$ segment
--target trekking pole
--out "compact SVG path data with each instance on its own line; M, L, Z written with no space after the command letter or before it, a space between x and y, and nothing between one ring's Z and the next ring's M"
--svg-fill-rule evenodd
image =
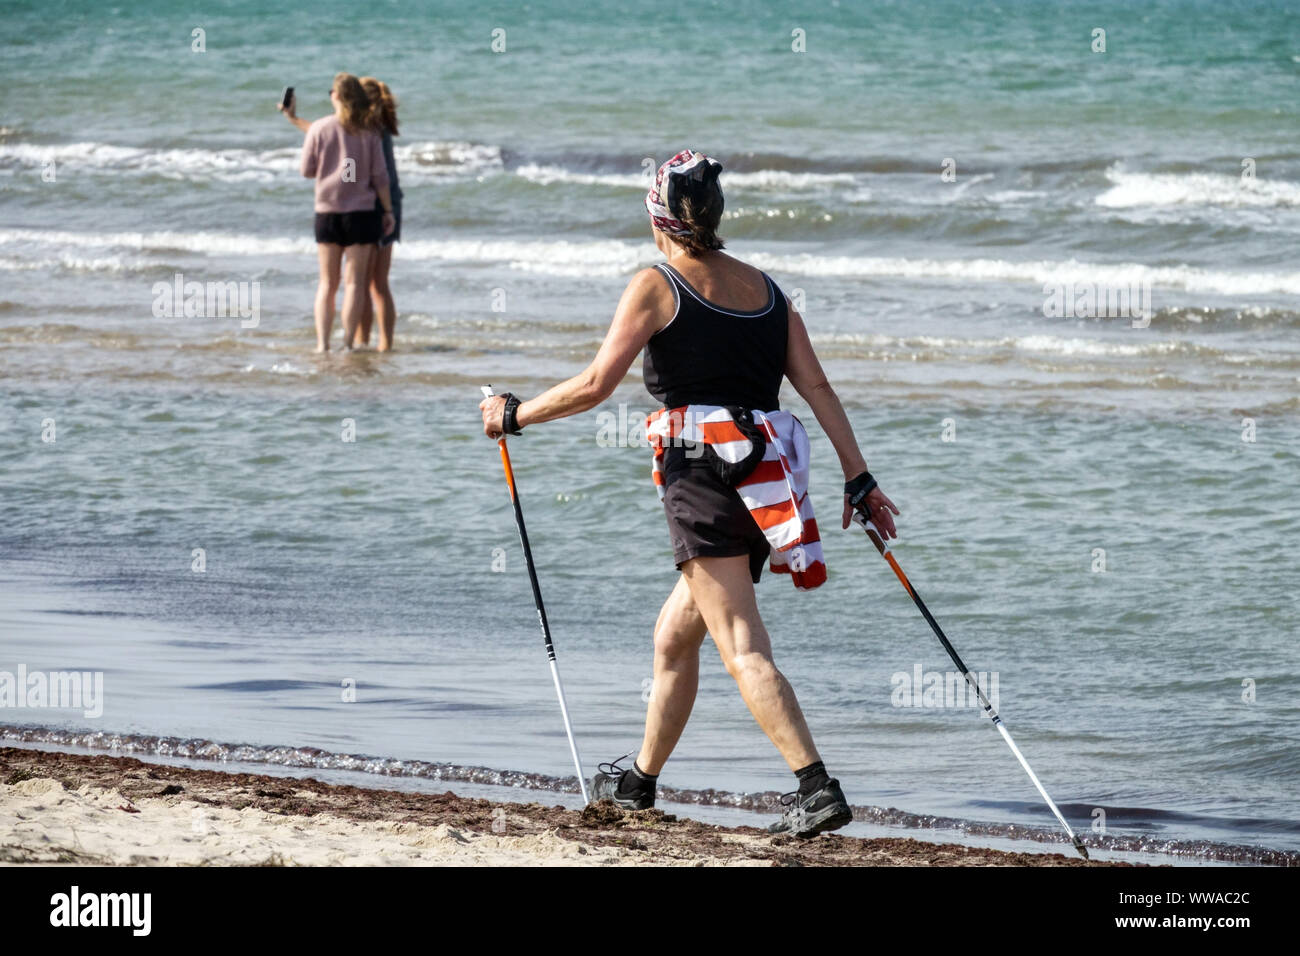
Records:
M871 520L856 509L852 519L863 528L881 555L889 564L969 685L975 692L986 713L1010 748L1038 791L1069 836L1075 848L1085 860L1090 859L1087 850L1079 836L1075 834L1015 743L999 715L978 684L973 674L968 669L914 588L894 557L887 542Z
M525 558L541 629L565 728L573 759L584 804L589 803L586 783L567 708L566 700L557 665L557 660L528 538L505 437L503 434L497 441L513 506L517 528ZM490 385L480 387L484 397L490 397L494 394Z

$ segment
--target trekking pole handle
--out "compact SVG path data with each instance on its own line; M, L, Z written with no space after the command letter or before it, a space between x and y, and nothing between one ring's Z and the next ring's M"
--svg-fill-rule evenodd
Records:
M485 398L494 397L495 394L491 385L491 383L480 387L481 392ZM504 448L505 436L503 433L497 440L504 454ZM507 472L509 472L509 467L507 464Z
M852 519L857 524L862 527L882 556L886 555L890 549L889 545L874 523L860 511L855 510Z

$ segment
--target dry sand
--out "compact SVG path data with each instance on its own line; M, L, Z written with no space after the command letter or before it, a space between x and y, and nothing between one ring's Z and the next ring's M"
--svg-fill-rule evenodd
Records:
M866 839L825 834L809 841L770 836L757 827L725 827L676 818L661 811L625 812L606 802L579 811L538 804L503 803L444 794L415 793L326 784L313 780L162 766L124 757L56 753L0 747L0 864L172 865L325 865L770 866L774 865L1045 866L1089 865L1061 854L1026 854L900 838Z

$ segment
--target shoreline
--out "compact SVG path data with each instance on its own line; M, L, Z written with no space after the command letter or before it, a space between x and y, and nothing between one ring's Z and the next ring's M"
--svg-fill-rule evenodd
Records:
M436 793L374 789L301 778L168 766L123 756L73 754L3 746L0 755L0 865L236 865L889 866L1132 866L1121 862L1092 862L1058 853L1020 853L960 844L926 842L904 837L864 838L825 834L809 841L769 836L759 827L708 824L655 810L628 813L606 802L578 810L538 802L514 803Z

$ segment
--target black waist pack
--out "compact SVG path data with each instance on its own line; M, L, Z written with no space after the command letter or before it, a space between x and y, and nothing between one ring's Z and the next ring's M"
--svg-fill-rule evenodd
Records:
M736 406L725 406L742 435L750 441L753 447L748 455L738 462L729 462L720 457L709 444L704 445L704 458L721 481L729 486L734 486L748 477L763 459L766 451L767 439L764 433L754 421L751 410Z

